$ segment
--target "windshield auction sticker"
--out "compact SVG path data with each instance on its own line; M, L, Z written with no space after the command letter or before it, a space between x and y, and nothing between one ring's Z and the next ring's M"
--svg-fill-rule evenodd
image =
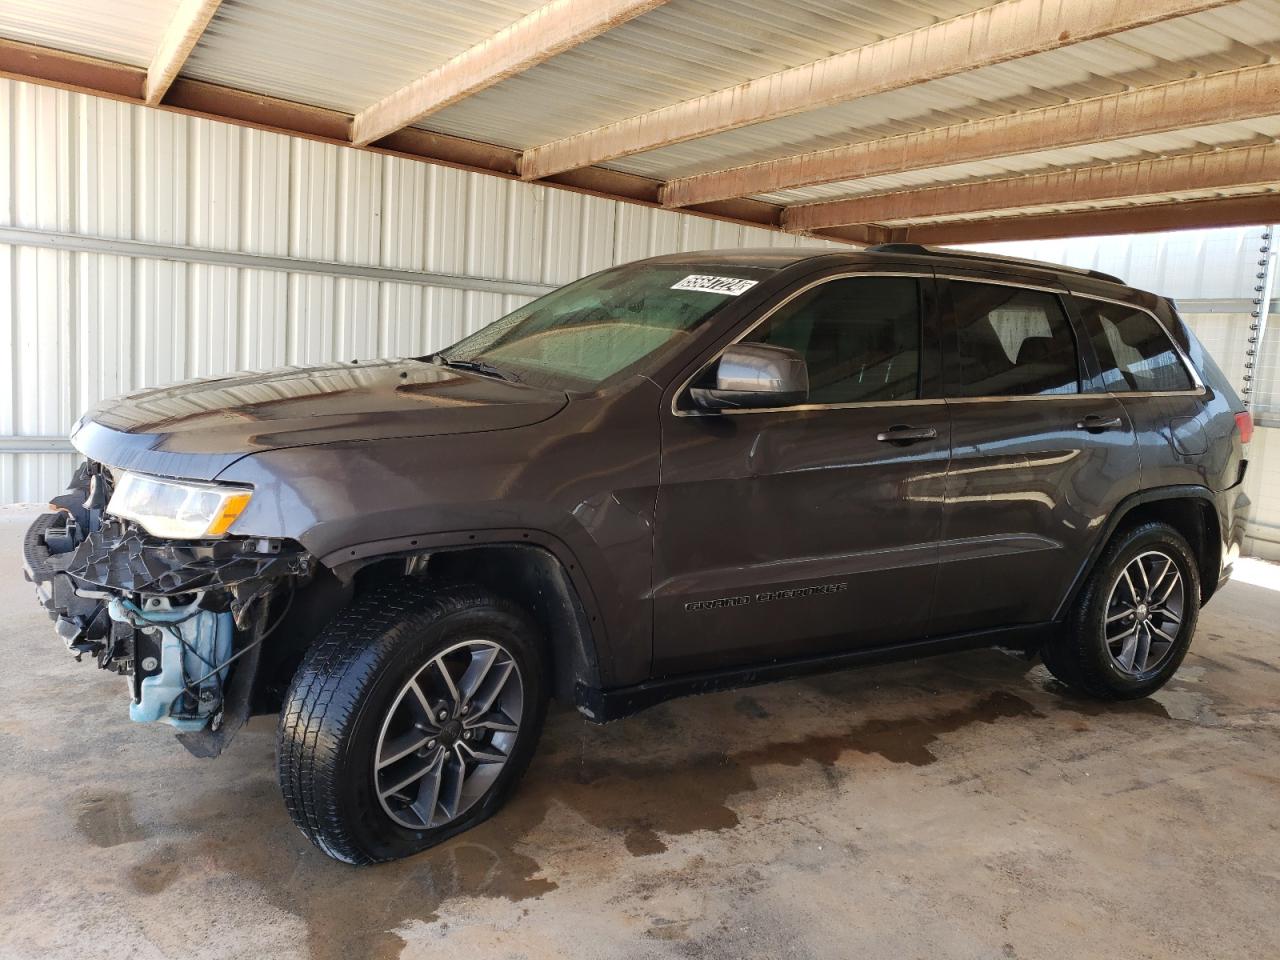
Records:
M689 290L729 296L738 296L756 285L759 281L746 279L708 275L689 275L671 286L672 290Z

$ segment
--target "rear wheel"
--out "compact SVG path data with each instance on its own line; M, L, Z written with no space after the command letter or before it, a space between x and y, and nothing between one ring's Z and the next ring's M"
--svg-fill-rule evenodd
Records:
M1046 665L1057 679L1082 692L1104 699L1132 699L1146 696L1163 686L1179 667L1189 647L1199 613L1200 587L1198 568L1185 538L1169 525L1153 521L1121 532L1104 552L1076 602L1065 632L1046 641L1042 652Z
M278 759L280 781L289 813L301 831L331 857L356 864L395 859L423 850L484 820L502 804L531 759L545 712L545 677L538 632L522 610L484 590L466 587L435 590L410 580L377 589L354 602L318 638L295 675L280 722Z

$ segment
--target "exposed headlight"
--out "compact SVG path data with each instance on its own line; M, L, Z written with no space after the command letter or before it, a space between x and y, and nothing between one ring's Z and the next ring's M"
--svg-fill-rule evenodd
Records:
M168 480L129 472L117 472L114 490L106 511L117 517L134 520L153 536L172 539L196 539L222 537L251 500L252 491L246 488L227 485Z

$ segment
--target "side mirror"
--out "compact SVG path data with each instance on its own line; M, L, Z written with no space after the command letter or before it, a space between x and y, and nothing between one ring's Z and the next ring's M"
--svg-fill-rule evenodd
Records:
M779 407L802 403L808 399L809 385L806 362L797 351L784 347L753 343L739 343L729 346L721 356L715 369L715 387L692 387L689 396L695 406L704 410Z

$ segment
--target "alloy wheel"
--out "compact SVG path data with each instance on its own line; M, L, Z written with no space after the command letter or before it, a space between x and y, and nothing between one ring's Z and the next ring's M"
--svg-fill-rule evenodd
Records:
M1114 664L1121 672L1134 677L1145 675L1164 662L1174 649L1181 627L1185 601L1184 580L1174 559L1159 549L1141 553L1126 565L1113 585L1106 609L1104 631L1108 652Z
M518 739L524 699L523 681L513 656L498 643L482 638L457 643L434 656L400 689L383 721L374 756L374 779L378 799L384 811L399 825L415 830L439 827L458 818L483 797L498 778Z

